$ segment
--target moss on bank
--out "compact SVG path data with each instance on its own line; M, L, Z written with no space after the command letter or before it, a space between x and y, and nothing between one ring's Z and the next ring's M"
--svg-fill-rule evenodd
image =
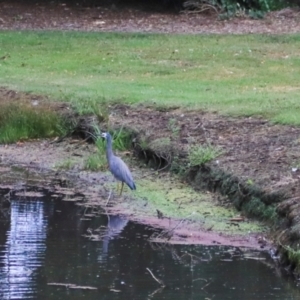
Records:
M227 173L218 168L209 166L202 165L200 166L193 167L187 170L186 175L187 180L195 189L202 190L208 190L213 192L217 192L228 197L235 207L239 210L245 212L248 216L256 218L260 220L267 221L274 225L278 222L278 216L276 210L276 203L277 203L284 199L282 194L267 194L254 185L250 185L240 180L235 176Z
M149 209L155 214L159 212L163 217L169 217L182 220L195 221L202 225L203 229L212 230L228 234L233 234L246 235L252 232L261 232L267 229L260 223L255 221L250 222L246 220L237 225L230 221L240 214L233 206L229 206L225 203L219 202L216 194L205 191L198 192L184 183L182 183L173 175L164 173L157 176L151 176L138 181L139 187L136 193L136 197L135 201L139 202L146 203Z

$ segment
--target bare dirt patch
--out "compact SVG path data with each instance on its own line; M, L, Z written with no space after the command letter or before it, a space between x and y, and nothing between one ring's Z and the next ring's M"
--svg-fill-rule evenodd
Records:
M179 109L163 112L142 106L137 108L119 106L114 110L115 114L113 120L114 124L124 125L141 133L150 142L165 137L169 137L171 149L177 152L173 155L186 156L191 145L203 145L208 144L218 147L223 150L223 154L212 163L227 173L233 173L243 181L257 185L268 192L276 193L280 191L293 196L298 194L298 179L296 167L300 160L299 146L300 140L300 127L286 126L272 124L266 120L251 117L247 118L240 118L224 117L217 114L195 111L183 111Z

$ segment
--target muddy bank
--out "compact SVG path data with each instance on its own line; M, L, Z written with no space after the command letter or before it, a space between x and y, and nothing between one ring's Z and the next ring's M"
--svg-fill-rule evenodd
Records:
M46 190L65 201L73 201L86 208L88 214L106 213L124 215L130 220L162 229L160 235L152 237L152 241L159 243L225 245L258 249L270 249L271 245L266 236L267 231L264 227L260 228L259 224L245 220L244 224L233 224L226 215L222 221L227 224L222 231L217 231L206 221L210 228L206 229L203 222L198 222L194 214L181 217L164 214L163 218L157 214L156 208L164 209L158 205L152 204L150 198L136 196L128 191L120 198L114 189L114 183L110 173L91 172L84 170L84 159L96 151L95 146L76 139L69 138L57 143L52 140L41 140L0 146L1 164L0 162L1 193L8 195L16 193L20 196L31 195L38 196ZM150 181L158 184L161 179L150 170L145 168L140 168L132 166L133 172L140 190ZM168 194L172 190L177 189L176 193L182 189L182 194L187 192L184 188L185 184L179 183L175 177L167 180L168 174L161 174L165 181L164 187L159 187L163 190L165 186ZM197 199L197 195L185 194L191 205L201 205ZM74 159L72 167L68 170L61 168L66 158ZM238 213L225 208L224 211L228 210L233 215ZM213 223L217 228L218 221ZM110 197L111 190L114 194ZM147 176L147 180L141 179ZM224 208L216 208L220 211ZM201 197L201 201L206 200Z
M114 123L121 125L138 132L135 142L135 147L140 155L144 155L151 166L153 161L168 165L171 170L183 171L185 180L198 190L216 192L225 197L246 215L267 222L272 229L272 236L281 254L282 262L290 268L295 274L299 274L299 257L298 253L300 220L299 191L299 159L300 127L295 127L272 124L263 119L255 118L230 118L208 113L196 111L183 111L177 108L169 110L148 108L144 107L130 108L130 116L128 112L129 108L124 106L115 107ZM222 154L216 159L202 166L189 167L188 158L188 150L191 145L204 145L208 144L222 149Z
M33 188L38 190L46 188L68 201L78 201L80 205L98 210L101 205L109 213L123 214L135 221L164 229L163 235L155 237L155 242L184 243L218 244L267 249L270 245L265 236L266 229L255 223L243 218L243 222L233 222L235 217L239 217L239 213L218 200L218 195L214 193L197 193L168 172L157 172L149 168L151 160L138 159L138 154L129 158L119 153L130 165L138 186L137 193L126 193L122 198L112 197L107 205L108 196L114 187L111 173L91 172L85 169L85 162L89 156L95 154L97 150L94 144L82 139L69 136L62 139L20 141L16 144L0 145L0 156L1 166L0 170L1 186L5 193L12 192L26 193ZM15 103L19 101L44 105L63 114L69 119L71 115L78 123L73 133L77 136L85 137L90 125L90 117L78 117L67 104L48 101L47 98L0 89L0 98L2 102ZM136 125L141 124L145 125L144 129L136 127L132 132L135 136L133 140L137 152L141 143L141 138L148 138L143 133L151 123L143 123L141 119L136 119ZM117 123L112 116L120 113L127 114L128 107L116 106L111 108L110 122L118 128L124 125L129 129L129 125ZM164 145L163 150L169 149L169 159L172 159L172 150L165 145L158 143L153 144L159 147ZM161 137L168 136L168 132L164 132L163 127L157 131L162 133ZM168 167L168 162L161 161L161 167ZM172 131L178 125L172 123ZM136 128L140 131L140 135L136 135ZM155 111L148 112L155 117ZM146 118L148 108L144 113Z

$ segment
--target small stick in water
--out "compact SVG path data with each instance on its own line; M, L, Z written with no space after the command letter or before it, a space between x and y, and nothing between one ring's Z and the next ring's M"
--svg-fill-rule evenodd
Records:
M166 287L166 286L163 281L155 277L154 275L149 268L146 268L146 269L151 275L153 279L159 283L162 287Z

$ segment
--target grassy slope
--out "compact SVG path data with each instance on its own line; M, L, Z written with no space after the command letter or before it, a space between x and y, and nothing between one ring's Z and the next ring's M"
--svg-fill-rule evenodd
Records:
M154 102L160 105L181 105L188 108L197 108L218 111L225 114L244 115L261 115L282 123L300 124L300 102L298 98L300 77L300 35L282 36L251 35L235 36L203 35L162 35L64 32L0 32L0 85L16 89L47 94L55 98L74 102L81 111L85 111L93 103L104 99L124 101L128 103Z

